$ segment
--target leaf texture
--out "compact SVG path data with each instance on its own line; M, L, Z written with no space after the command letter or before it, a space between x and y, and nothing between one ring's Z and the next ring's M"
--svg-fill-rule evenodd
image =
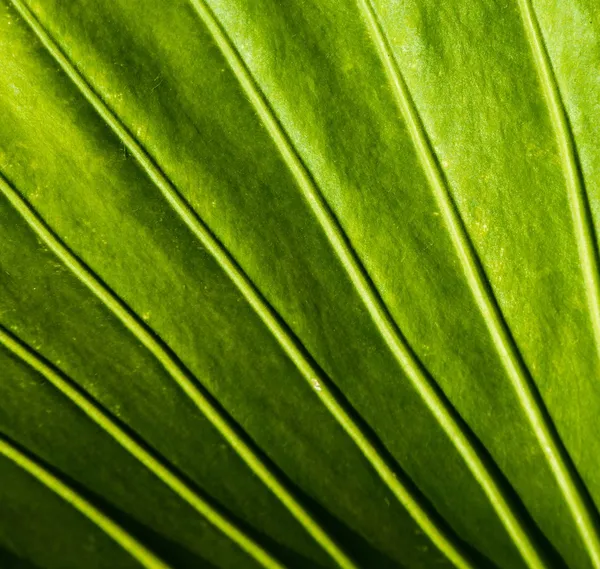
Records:
M594 0L458 0L449 4L432 0L96 0L4 0L0 13L0 566L35 568L323 568L600 569L600 390L600 289L597 235L600 149L600 12Z

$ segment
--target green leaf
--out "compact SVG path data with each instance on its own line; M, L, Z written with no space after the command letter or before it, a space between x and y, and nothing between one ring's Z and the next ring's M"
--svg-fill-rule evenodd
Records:
M595 0L288 0L4 0L0 13L0 567L30 569L132 568L401 569L600 569L600 267L595 226L600 216L600 11Z

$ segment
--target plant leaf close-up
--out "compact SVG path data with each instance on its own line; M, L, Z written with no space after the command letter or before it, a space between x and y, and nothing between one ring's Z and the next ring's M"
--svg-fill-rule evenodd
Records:
M0 4L0 569L600 569L600 266L596 228L600 222L600 4L595 0L3 0Z

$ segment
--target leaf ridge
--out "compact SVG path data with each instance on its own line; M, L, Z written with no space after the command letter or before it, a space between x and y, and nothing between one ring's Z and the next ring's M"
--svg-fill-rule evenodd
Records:
M172 568L157 557L123 527L97 508L84 497L53 474L39 462L28 456L20 450L6 437L0 433L0 454L21 468L86 517L141 564L145 569L170 569Z
M554 426L543 401L525 364L501 311L450 191L446 180L406 83L375 10L370 0L358 0L374 37L375 43L395 93L398 105L404 117L427 177L443 215L470 287L490 332L491 336L523 409L536 435L559 487L565 496L577 526L586 544L591 540L595 551L600 551L591 520L592 515L585 500L585 490L581 485L578 475ZM515 513L492 497L496 492L489 489L490 498L506 528L530 567L544 567L543 554L524 532Z
M176 494L243 550L267 569L286 569L273 556L246 534L224 515L215 508L153 453L147 450L113 420L110 416L92 397L56 368L14 335L0 325L0 344L45 378L58 390L104 431L110 436Z
M355 564L341 549L279 478L237 434L226 418L205 396L171 356L155 339L133 313L107 291L75 257L63 247L24 202L20 206L21 213L34 229L42 228L54 244L51 248L121 320L157 358L188 396L222 434L249 467L290 512L323 549L344 569L356 569ZM195 236L199 239L246 298L263 321L268 309L251 283L238 267L235 262L144 150L77 71L25 4L19 0L10 1L64 71L80 90L82 94L129 149L172 207L180 216Z
M315 535L331 549L339 547L297 499L268 463L258 455L250 443L245 440L239 429L223 411L213 402L211 397L197 380L184 366L165 344L146 326L134 312L109 289L100 280L78 257L68 249L24 199L10 186L0 173L0 190L38 236L49 248L80 280L87 288L99 298L124 325L157 360L177 384L224 438L245 463L305 528L308 533L317 539ZM355 569L355 565L348 559L345 565L339 564L345 569ZM336 554L341 560L345 554L340 550Z
M524 25L533 54L536 68L550 112L551 119L558 143L566 181L569 191L569 197L576 233L577 243L585 281L593 329L597 345L600 351L600 287L598 250L595 239L595 232L587 193L574 138L560 90L534 9L528 0L518 0Z
M584 279L591 321L597 349L600 354L600 262L589 201L578 156L575 140L568 118L567 113L535 10L530 0L519 0L519 9L534 58L535 67L542 87L557 140L566 183L581 267ZM559 481L582 538L595 568L600 568L600 539L598 514L593 505L586 498L585 490L577 488L578 482L583 486L573 465L567 464L574 472L562 472ZM576 480L574 484L569 480L570 476Z
M319 368L309 358L300 344L225 248L218 241L148 154L111 111L72 65L29 10L18 0L11 0L62 67L106 122L127 146L181 218L217 261L241 292L334 417L359 448L383 481L436 546L462 569L475 569L466 552L455 535L439 524L427 508L399 478L394 469L379 452L359 426L341 401L328 386L329 380ZM293 514L314 538L343 569L354 569L354 564L339 548L322 528L317 529L317 524L299 511ZM266 482L259 474L262 480L283 503L284 499L274 488L275 481ZM288 497L286 505L292 512L292 503Z
M529 560L532 568L542 568L546 566L542 554L527 533L483 457L477 451L465 430L461 426L454 411L445 396L419 361L381 299L372 282L345 234L291 141L280 124L265 97L222 27L204 0L189 0L211 33L281 153L313 211L378 329L396 359L430 410L464 459L475 478L483 488L490 501L522 553ZM462 567L466 560L436 544L458 567Z

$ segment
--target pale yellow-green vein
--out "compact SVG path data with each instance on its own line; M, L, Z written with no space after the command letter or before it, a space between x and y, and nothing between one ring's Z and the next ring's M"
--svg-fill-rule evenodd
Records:
M483 487L494 508L499 514L523 553L531 562L531 566L540 569L545 565L527 531L504 493L500 484L465 432L447 401L417 359L381 300L344 233L298 153L280 124L250 72L220 24L204 0L190 0L207 26L293 174L305 198L308 202L381 334L398 362L417 389L426 405L445 431L466 462L474 476ZM454 550L441 540L431 538L457 567L467 566L471 562L459 551ZM419 512L407 506L410 513L421 524Z
M534 8L530 0L519 0L519 5L527 36L534 56L534 60L546 100L557 139L567 187L581 267L585 284L588 305L597 348L600 354L600 275L598 253L588 198L578 159L574 140L558 85L543 38ZM600 569L600 534L598 514L583 496L583 492L579 491L577 482L578 474L570 472L569 464L563 465L560 456L546 452L589 555L595 568Z
M22 342L0 326L0 343L48 380L56 388L126 450L174 492L266 569L285 569L282 565L267 551L242 531L231 521L218 511L160 460L149 452L132 437L128 434L96 403L46 362L36 353Z
M259 478L274 494L315 540L337 563L342 569L355 569L354 563L329 534L300 502L270 466L260 459L250 446L240 438L236 431L223 414L219 412L199 390L195 382L191 380L188 374L154 338L130 311L123 306L93 275L70 254L62 259L125 324L159 360L183 390L228 441L234 449ZM121 140L143 168L171 206L216 260L264 321L266 316L270 319L271 313L250 281L241 271L235 262L142 147L101 99L73 65L23 1L19 0L10 0L14 6L55 60L78 88L82 94Z
M547 412L502 315L472 243L450 192L406 83L370 0L358 0L372 33L373 38L394 91L398 105L404 118L460 259L466 278L518 398L552 470L560 488L572 509L578 527L587 535L590 528L583 520L590 519L578 480L566 451L548 416ZM541 568L546 566L546 559L541 547L533 540L521 522L518 514L503 498L497 487L484 477L480 479L480 483L488 495L499 516L530 568Z
M310 534L325 533L313 518L304 508L268 464L264 462L241 436L225 414L215 406L193 377L146 327L141 320L100 281L52 232L29 205L4 179L0 176L0 190L40 238L61 260L121 321L132 334L148 349L196 406L222 435L248 466L302 524ZM273 567L275 562L264 560ZM353 563L343 567L354 568ZM338 546L331 541L332 547Z
M462 547L455 537L437 523L435 519L403 483L397 478L393 466L389 465L358 426L344 406L327 386L328 380L322 373L307 357L295 338L291 335L252 283L178 192L140 145L99 97L69 61L30 11L18 0L12 0L40 39L87 99L121 139L194 234L214 257L236 285L294 362L320 398L352 438L383 480L435 543L451 557L455 559L461 568L469 569L473 567ZM313 537L341 567L349 569L355 565L340 548L277 480L275 476L248 456L242 448L237 450L263 481L291 511ZM191 390L184 389L193 399Z
M0 454L17 465L82 514L125 550L143 566L147 569L172 569L157 557L126 530L105 514L98 509L81 495L58 478L42 465L25 454L0 433Z

